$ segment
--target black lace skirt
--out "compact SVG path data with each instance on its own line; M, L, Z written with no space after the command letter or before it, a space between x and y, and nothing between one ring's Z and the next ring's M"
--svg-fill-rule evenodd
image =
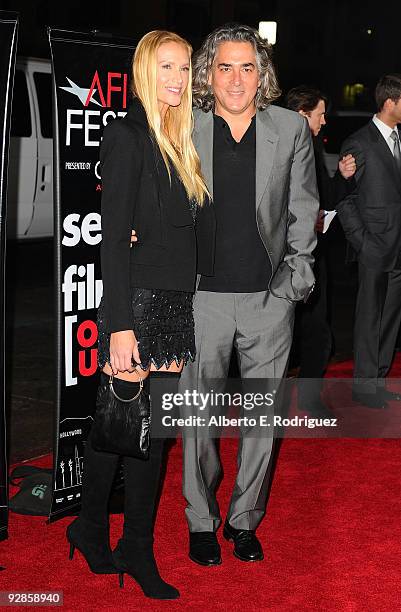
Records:
M168 367L175 361L177 365L183 361L185 365L190 361L194 360L196 352L195 347L193 311L192 303L194 295L190 292L155 289L149 289L133 288L131 293L132 313L132 328L138 341L138 348L141 359L141 366L145 371L152 363L157 369L164 365ZM98 340L98 364L101 369L110 359L109 349L110 341L110 335L106 331L108 327L103 305L103 300L99 305L97 322L99 335Z

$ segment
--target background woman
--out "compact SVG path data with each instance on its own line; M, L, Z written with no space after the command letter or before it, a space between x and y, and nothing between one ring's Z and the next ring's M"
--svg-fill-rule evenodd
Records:
M196 240L194 224L197 206L201 207L208 193L200 172L200 163L192 142L191 46L177 34L154 30L141 38L134 55L132 89L134 100L125 118L105 127L100 157L102 177L102 238L101 257L103 284L103 296L98 315L99 341L99 364L102 378L114 374L114 388L121 398L131 398L137 393L139 376L146 379L151 368L176 373L195 355L192 303L196 272ZM108 502L119 456L94 450L89 436L85 451L82 508L80 515L67 529L68 540L83 553L94 573L128 573L140 584L146 596L162 599L175 599L179 592L161 579L153 554L153 518L158 487L163 445L162 439L152 439L149 461L124 456L125 501L123 534L114 552L110 551L108 527ZM134 226L141 240L130 249L131 230ZM206 261L208 257L202 254L199 259ZM207 248L203 235L201 243Z

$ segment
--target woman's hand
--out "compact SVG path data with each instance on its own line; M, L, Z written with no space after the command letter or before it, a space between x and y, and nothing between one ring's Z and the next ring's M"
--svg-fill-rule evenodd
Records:
M122 331L111 333L110 344L110 364L114 374L125 371L132 372L136 369L135 368L132 363L132 357L136 363L140 363L140 358L138 348L138 343L134 333L131 329Z

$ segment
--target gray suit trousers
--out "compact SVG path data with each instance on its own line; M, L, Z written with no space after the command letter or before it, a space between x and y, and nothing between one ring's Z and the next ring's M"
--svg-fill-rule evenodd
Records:
M179 391L202 388L202 379L226 379L233 345L237 351L241 378L282 379L286 373L292 337L295 304L283 298L277 298L267 291L252 293L224 293L197 291L194 300L195 336L197 352L196 360L184 368L179 385ZM221 522L221 516L215 494L215 489L221 470L221 466L215 439L193 431L183 430L183 493L187 501L186 515L190 532L215 531ZM227 517L230 524L237 529L256 529L265 514L274 436L270 435L240 438L237 460L238 469Z

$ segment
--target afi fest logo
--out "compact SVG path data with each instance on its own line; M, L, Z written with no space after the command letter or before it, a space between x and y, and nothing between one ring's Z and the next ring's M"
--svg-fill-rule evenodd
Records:
M102 84L97 69L94 74L89 88L82 87L66 76L69 86L60 86L61 89L77 97L85 109L67 109L66 124L66 146L70 146L73 138L84 136L84 147L98 147L100 143L100 128L106 126L109 120L119 117L125 117L126 110L115 112L110 107L127 109L128 79L127 73L115 72L107 72ZM90 104L109 110L93 110L87 108Z
M81 321L83 312L95 309L99 306L103 288L101 279L95 279L95 261L79 261L79 263L69 265L64 271L62 287L63 298L65 354L65 387L78 385L78 376L85 377L95 375L97 368L97 352L96 345L98 336L96 324L91 318ZM93 157L94 151L89 156L86 147L99 147L103 129L109 121L126 116L128 89L128 74L120 72L108 72L103 75L96 70L88 87L84 87L66 76L67 85L58 87L78 99L83 108L66 108L65 154L71 146L75 159ZM70 209L69 202L67 213L63 220L63 231L62 246L68 248L78 248L81 243L97 249L94 257L98 258L98 246L101 240L101 220L99 212L99 199L93 199L98 209L91 212L86 202L81 202L78 194L74 204L79 210ZM99 179L98 168L99 163L96 158L95 175ZM93 180L90 175L87 180Z

